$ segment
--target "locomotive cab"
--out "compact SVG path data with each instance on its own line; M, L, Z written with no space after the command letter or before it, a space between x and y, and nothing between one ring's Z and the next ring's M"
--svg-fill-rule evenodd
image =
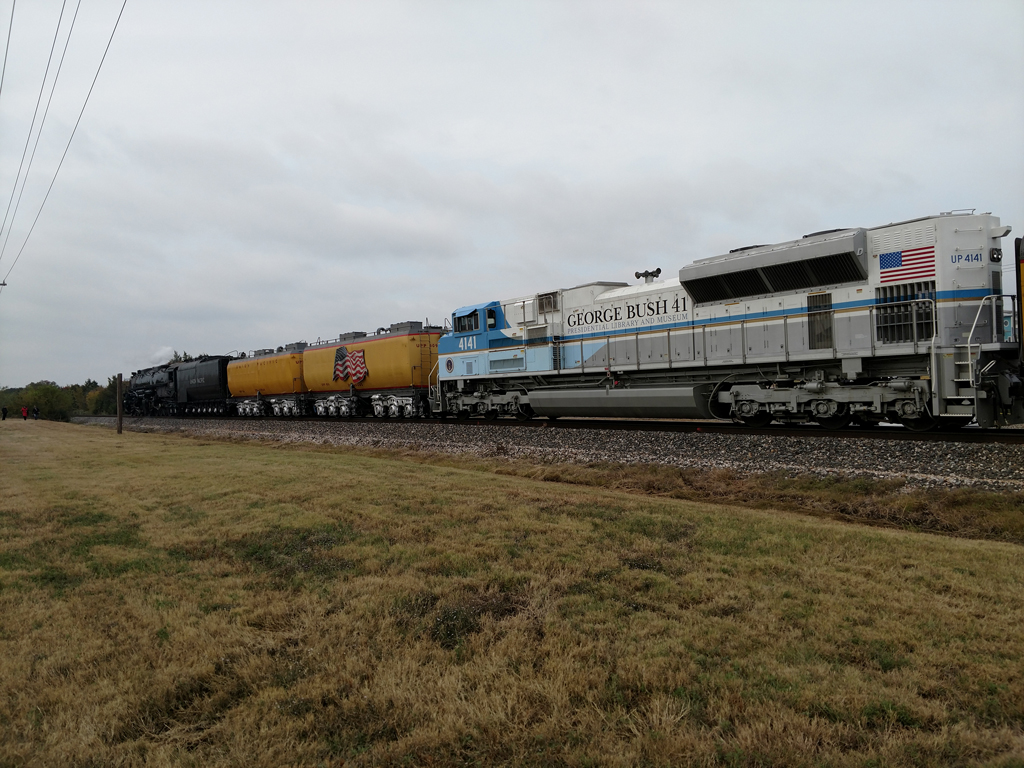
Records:
M447 357L442 364L441 377L464 376L476 376L489 371L489 350L508 347L510 327L500 302L493 301L459 308L452 315L452 331L439 340L439 355L458 355L458 359Z

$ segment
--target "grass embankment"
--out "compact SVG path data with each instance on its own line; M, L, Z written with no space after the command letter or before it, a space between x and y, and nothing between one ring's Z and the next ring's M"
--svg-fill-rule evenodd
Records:
M663 465L541 463L536 461L457 457L415 451L369 450L360 453L381 458L403 458L436 466L453 466L504 475L675 499L746 507L762 510L787 511L861 523L970 538L982 538L1024 544L1024 492L1000 492L971 488L930 488L908 484L902 480L882 480L775 473L746 474L726 469L700 470Z
M1019 765L1024 753L1024 600L1019 545L848 525L842 522L504 476L492 472L324 449L210 442L45 423L15 423L0 432L4 488L0 506L0 764L386 765L509 764L555 765Z

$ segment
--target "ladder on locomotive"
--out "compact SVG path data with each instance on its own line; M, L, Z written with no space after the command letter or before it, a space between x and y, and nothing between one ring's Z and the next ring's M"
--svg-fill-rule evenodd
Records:
M970 331L967 337L967 343L954 345L955 350L954 363L956 372L953 380L957 385L965 384L972 390L971 394L962 397L976 400L976 388L979 384L979 377L994 365L994 361L977 373L977 363L982 347L982 342L971 343L984 309L990 300L992 300L991 311L993 315L992 332L992 341L995 341L998 330L995 326L996 308L996 302L1005 298L1002 294L991 294L982 299ZM958 359L959 353L964 353L967 359Z
M954 344L954 359L955 373L953 381L956 385L957 398L976 399L973 390L975 384L975 366L977 353L972 350L973 344ZM961 389L968 389L972 390L970 394L962 393ZM962 355L966 355L966 359L959 359Z

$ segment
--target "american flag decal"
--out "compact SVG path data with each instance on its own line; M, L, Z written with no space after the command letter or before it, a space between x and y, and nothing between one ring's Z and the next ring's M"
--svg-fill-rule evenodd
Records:
M365 363L364 351L362 349L349 352L343 345L336 350L333 380L348 379L357 384L363 381L368 376L368 370Z
M935 263L935 246L916 248L879 254L880 279L881 283L922 280L935 277L936 272Z

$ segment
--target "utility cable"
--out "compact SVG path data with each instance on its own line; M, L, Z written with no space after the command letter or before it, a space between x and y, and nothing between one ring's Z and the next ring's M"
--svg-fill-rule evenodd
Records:
M81 120L99 75L126 6L128 0L124 0L113 29L96 72L82 108L56 170L27 235L13 263L0 283L6 283L6 280L22 255L47 201ZM0 293L4 287L0 285Z
M0 248L0 261L6 251L6 246L11 235L16 217L31 169L52 100L56 85L58 81L80 7L82 0L77 0L77 4L63 49L61 57L51 87L44 113L37 132L31 155L23 178L20 192L11 217L11 224L7 231L3 244Z
M2 90L6 69L6 65L8 57L11 35L13 28L13 21L16 4L16 0L12 0L12 8L6 45L2 71L0 71L0 94L2 94Z
M51 64L65 9L67 0L64 0L51 48L46 68L33 115L18 171L2 224L0 224L0 233L7 224L8 218L24 165L39 109L42 97L45 90L45 85Z

